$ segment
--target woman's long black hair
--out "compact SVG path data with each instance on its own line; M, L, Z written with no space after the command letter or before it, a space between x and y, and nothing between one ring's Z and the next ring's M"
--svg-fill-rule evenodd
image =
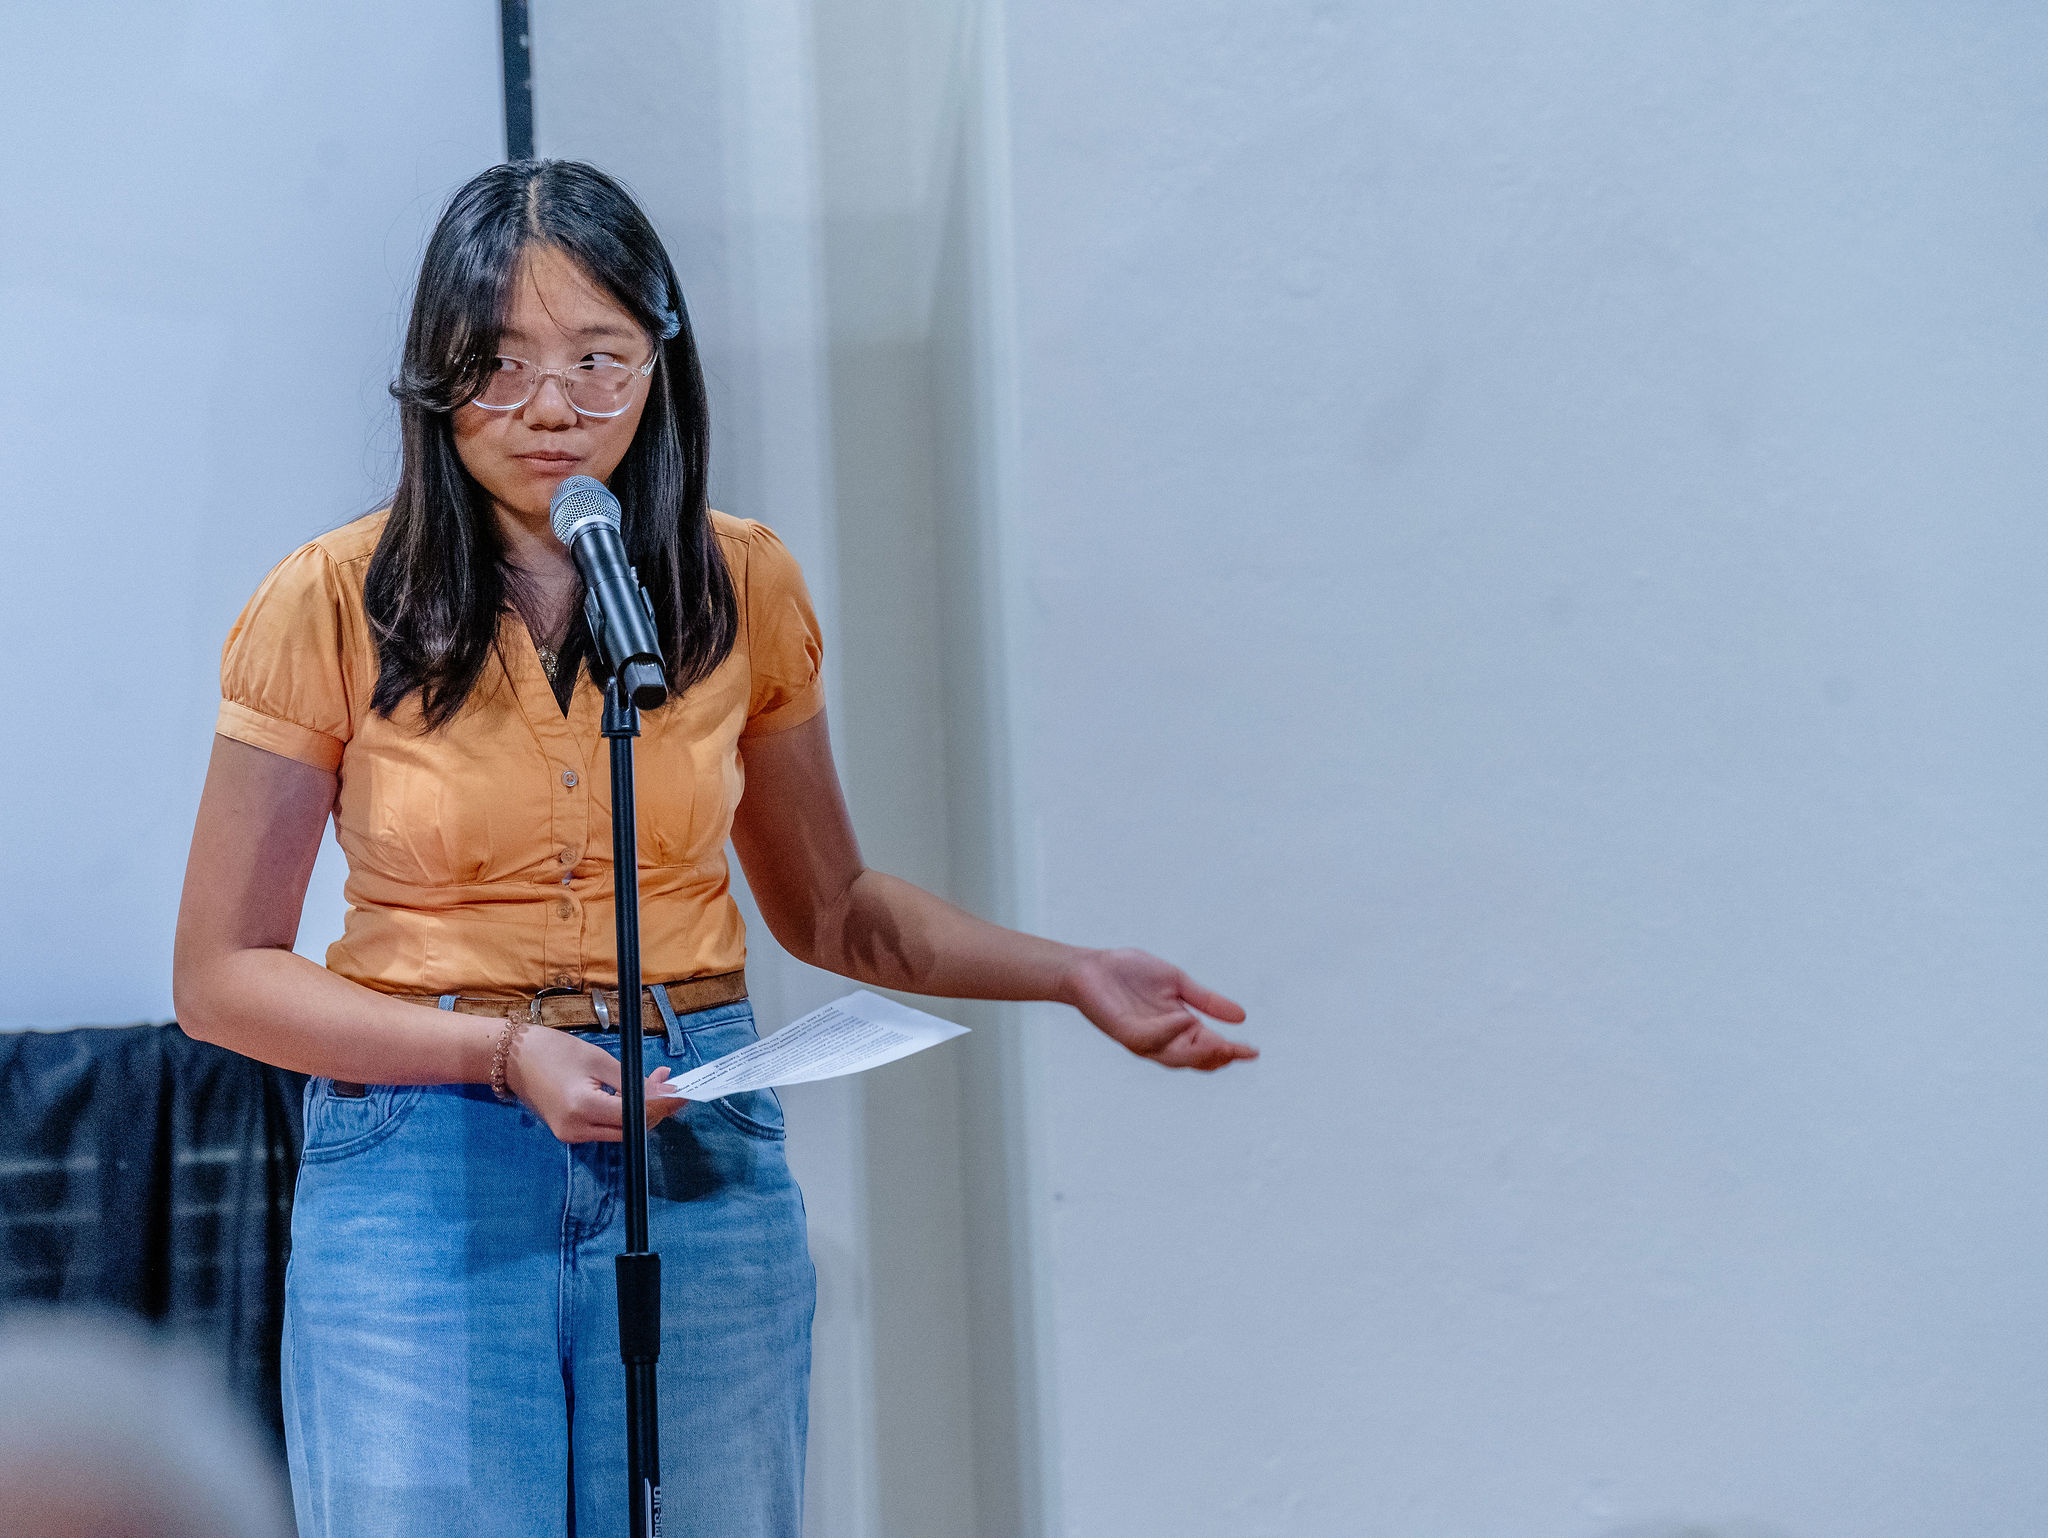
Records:
M608 485L621 504L626 550L653 605L673 698L707 676L730 654L736 638L737 602L707 509L708 411L700 364L676 274L651 223L620 184L589 165L560 160L527 160L491 167L454 194L431 237L420 271L399 375L391 389L400 406L402 454L399 484L366 577L365 604L380 662L371 706L388 717L416 690L427 729L442 727L463 707L484 668L514 582L487 494L459 462L451 427L452 412L477 394L492 369L513 279L526 246L547 244L563 252L656 338L659 358L635 437Z

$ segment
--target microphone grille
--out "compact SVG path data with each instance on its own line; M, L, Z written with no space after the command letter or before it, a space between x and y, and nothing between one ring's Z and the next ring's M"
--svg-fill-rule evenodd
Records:
M593 520L600 521L618 530L622 522L619 502L599 480L586 475L567 477L552 495L550 506L550 522L556 537L566 546L571 545L580 529Z

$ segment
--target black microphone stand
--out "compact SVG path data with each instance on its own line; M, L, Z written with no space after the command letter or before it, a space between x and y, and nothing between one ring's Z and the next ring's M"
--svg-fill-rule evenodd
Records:
M621 1358L625 1369L629 1538L660 1538L661 1514L656 1369L661 1337L660 1255L649 1250L647 1139L642 1041L644 1007L639 942L639 902L633 742L640 732L639 711L614 668L607 680L602 725L610 753L623 1131L625 1250L615 1258Z

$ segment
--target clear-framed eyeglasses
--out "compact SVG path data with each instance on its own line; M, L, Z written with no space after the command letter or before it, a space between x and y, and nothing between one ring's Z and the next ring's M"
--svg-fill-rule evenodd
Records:
M542 369L527 360L499 355L497 366L471 404L493 411L511 411L527 405L548 377L560 379L571 406L581 415L604 418L615 417L628 409L635 382L651 373L660 357L659 351L639 368L608 361L587 361L561 368Z

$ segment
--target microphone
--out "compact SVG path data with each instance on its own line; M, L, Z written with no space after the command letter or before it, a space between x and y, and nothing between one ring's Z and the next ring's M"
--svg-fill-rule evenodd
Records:
M587 475L566 477L550 499L550 520L555 536L569 549L586 585L585 614L600 655L620 683L623 694L639 709L653 709L666 701L668 690L651 604L625 554L619 502L600 481Z

